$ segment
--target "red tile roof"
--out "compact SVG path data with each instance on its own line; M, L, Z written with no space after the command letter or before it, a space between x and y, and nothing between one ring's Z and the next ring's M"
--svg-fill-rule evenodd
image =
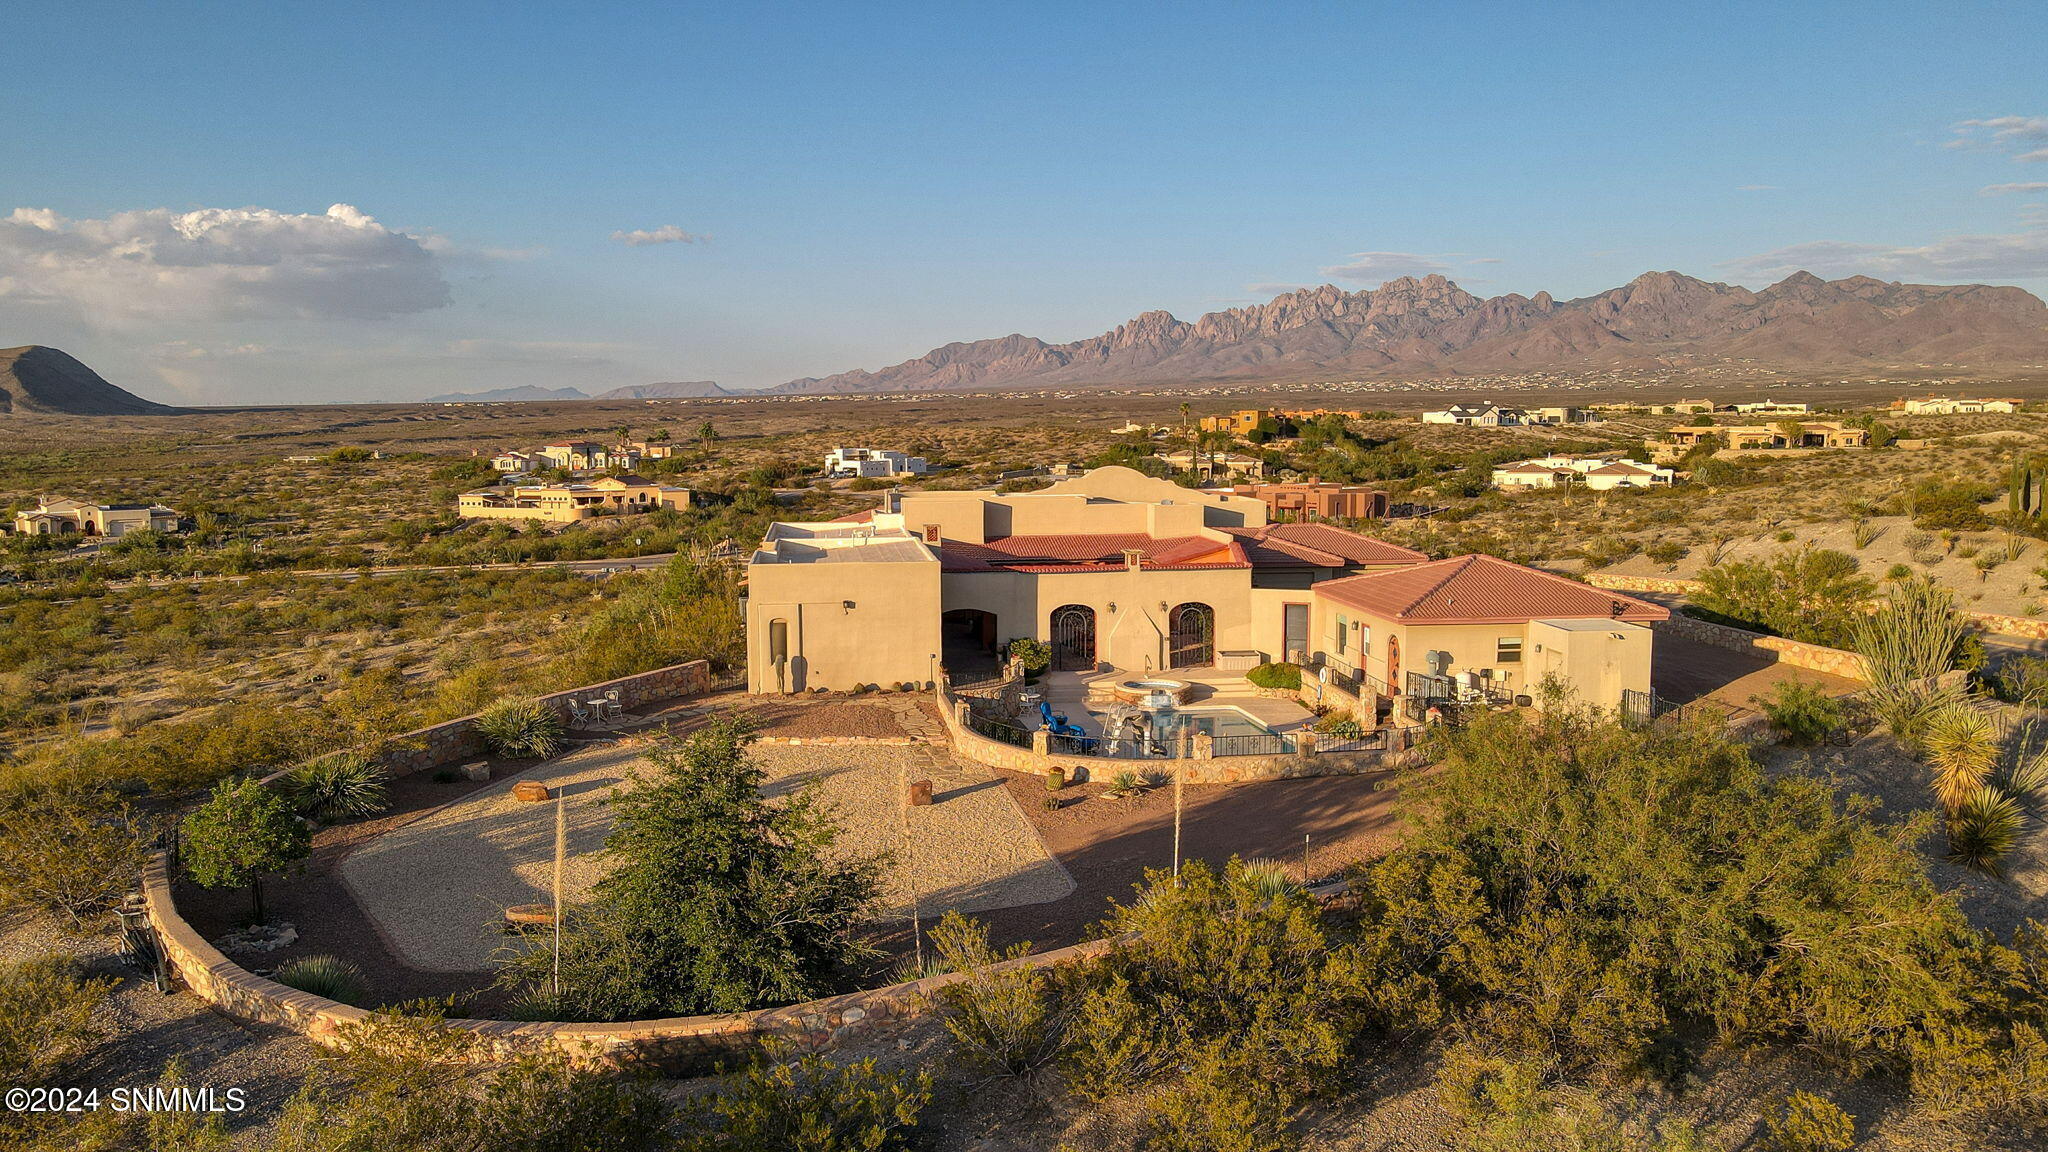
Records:
M1016 570L1041 572L1124 565L1124 551L1134 548L1140 552L1143 569L1206 567L1248 568L1244 550L1233 543L1198 537L1154 538L1141 533L1117 534L1025 535L996 538L980 544L946 539L940 548L942 562L948 571Z
M1315 523L1290 523L1251 528L1226 528L1222 530L1237 537L1254 566L1298 567L1304 564L1326 567L1342 567L1350 565L1410 565L1425 562L1426 554L1331 525Z
M833 518L829 523L870 523L874 518L876 509L869 508Z
M1476 554L1315 584L1315 594L1396 622L1446 624L1523 622L1551 618L1604 618L1643 624L1668 619L1669 610L1642 600L1594 588L1576 580L1483 555Z

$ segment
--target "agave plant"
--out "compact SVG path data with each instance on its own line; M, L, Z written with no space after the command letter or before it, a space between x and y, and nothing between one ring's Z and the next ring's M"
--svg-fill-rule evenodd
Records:
M324 822L363 817L384 809L388 803L383 769L367 756L352 752L338 752L317 758L290 770L280 782L299 814Z
M1255 859L1242 862L1237 869L1238 876L1246 887L1263 903L1269 903L1282 897L1295 886L1285 863L1270 859Z
M279 967L272 976L278 983L343 1003L354 1004L363 999L367 991L367 981L361 969L352 963L329 954L315 954L288 961Z
M1951 813L1948 824L1949 861L1996 879L2004 876L2003 860L2017 845L2025 825L2025 812L2018 799L1994 786L1984 785L1975 789Z
M1942 707L1927 718L1921 742L1934 773L1934 793L1945 810L1955 812L1988 780L2000 757L2000 747L1995 723L1989 714L1961 703L1953 703Z

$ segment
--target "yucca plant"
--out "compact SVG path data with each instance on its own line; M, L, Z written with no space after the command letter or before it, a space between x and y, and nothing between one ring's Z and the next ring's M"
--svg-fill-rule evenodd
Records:
M1944 706L1929 716L1920 739L1933 772L1935 797L1945 810L1954 813L1987 781L2000 760L2000 747L1996 726L1991 715L1963 703L1952 703Z
M1996 878L2004 878L2004 858L2016 847L2026 823L2025 811L2017 798L1989 784L1976 788L1951 812L1948 822L1949 860L1973 871Z
M1262 902L1269 903L1280 898L1295 886L1288 867L1280 861L1269 859L1255 859L1242 862L1237 872L1247 888Z
M475 723L478 734L491 753L508 758L546 759L560 752L565 742L566 726L555 711L534 698L506 698L498 701L477 716Z
M279 983L345 1004L357 1004L367 994L367 981L362 970L353 963L328 954L315 954L286 961L272 976Z
M1852 626L1853 647L1862 660L1864 678L1871 686L1864 696L1895 737L1916 740L1932 715L1961 698L1959 691L1938 689L1934 679L1955 667L1957 654L1968 627L1955 605L1953 595L1924 575L1903 580L1892 587L1884 607L1856 620Z
M386 776L381 766L364 754L353 752L337 752L320 757L291 769L279 782L298 813L324 823L366 816L387 808Z

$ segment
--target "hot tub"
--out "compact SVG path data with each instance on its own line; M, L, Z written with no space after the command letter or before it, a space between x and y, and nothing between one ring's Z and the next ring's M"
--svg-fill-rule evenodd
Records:
M1112 687L1112 694L1122 703L1150 707L1169 701L1176 706L1187 702L1193 694L1193 685L1186 682L1163 678L1144 678L1119 681Z

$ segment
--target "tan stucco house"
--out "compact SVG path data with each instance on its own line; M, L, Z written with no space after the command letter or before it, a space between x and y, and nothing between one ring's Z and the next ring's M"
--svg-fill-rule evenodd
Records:
M23 535L52 535L77 534L90 537L117 538L134 531L149 530L168 533L178 531L180 518L176 511L159 505L131 504L100 505L72 499L43 497L35 508L19 511L14 516L13 531Z
M1696 445L1705 436L1719 436L1730 449L1745 450L1803 448L1868 448L1870 434L1867 429L1848 426L1836 421L1787 421L1773 425L1709 426L1679 426L1669 429L1672 444L1681 451Z
M1489 556L1475 554L1321 582L1312 587L1313 650L1307 663L1390 696L1429 699L1502 701L1535 694L1547 675L1556 677L1583 702L1607 708L1620 707L1624 692L1651 691L1652 624L1669 618L1669 611L1657 605Z
M1338 577L1420 564L1427 558L1416 552L1325 524L1269 524L1261 498L1189 489L1121 467L1106 467L1029 494L964 491L890 493L879 509L842 522L774 523L748 562L749 690L774 693L932 680L938 670L986 662L1012 639L1031 636L1052 646L1054 669L1156 671L1179 667L1253 663L1306 655L1311 645L1311 587Z
M589 482L547 486L491 487L458 495L458 514L464 518L487 519L537 520L552 523L566 523L608 513L639 513L662 507L681 509L690 505L690 491L685 488L659 485L635 475L603 477Z

